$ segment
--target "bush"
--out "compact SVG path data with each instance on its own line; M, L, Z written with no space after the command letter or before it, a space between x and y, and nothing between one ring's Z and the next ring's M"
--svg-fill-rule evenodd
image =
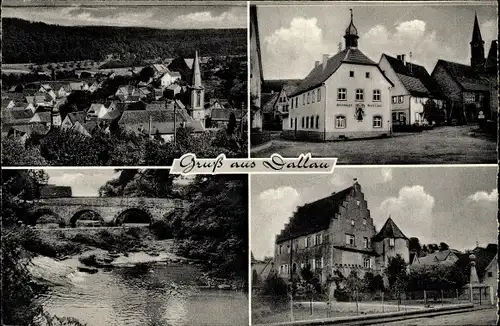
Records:
M152 223L151 228L153 232L157 237L160 240L173 238L173 231L170 223L166 220L157 220Z

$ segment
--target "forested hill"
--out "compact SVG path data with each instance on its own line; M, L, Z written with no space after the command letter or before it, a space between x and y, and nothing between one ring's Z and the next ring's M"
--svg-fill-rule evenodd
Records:
M133 56L139 59L168 58L179 56L192 57L196 49L202 56L245 55L247 51L246 29L218 29L202 30L198 29L182 30L169 30L135 27L83 26L71 27L67 26L51 25L39 22L32 22L15 18L2 18L3 36L3 63L41 63L87 60L101 61L109 55L116 54L123 56Z

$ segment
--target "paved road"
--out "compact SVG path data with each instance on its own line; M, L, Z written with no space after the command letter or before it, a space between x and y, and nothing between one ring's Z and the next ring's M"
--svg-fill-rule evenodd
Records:
M393 137L381 139L372 139L328 142L318 143L277 139L273 140L273 144L269 147L258 152L250 154L254 157L269 157L274 153L278 153L285 157L297 157L302 153L311 153L313 157L338 157L338 164L450 164L459 163L463 164L472 163L496 163L496 141L479 131L477 127L471 126L445 126L418 133L395 133Z
M469 312L425 318L418 318L392 322L379 324L377 325L392 326L437 326L435 325L444 326L451 325L455 326L476 325L497 325L497 313L496 309L486 309L482 310L477 310Z

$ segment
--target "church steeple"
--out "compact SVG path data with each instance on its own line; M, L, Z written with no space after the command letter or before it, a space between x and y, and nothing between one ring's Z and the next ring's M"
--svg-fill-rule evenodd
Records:
M359 38L357 30L353 23L353 12L351 8L350 10L351 18L350 23L347 28L346 28L344 37L345 39L346 44L346 48L357 48L358 44L358 38Z
M200 64L198 55L197 51L196 51L192 69L192 79L190 87L190 104L191 114L194 120L201 121L204 127L205 122L204 95L204 88L202 84L201 77Z
M484 42L482 38L480 29L478 21L477 14L475 14L474 26L473 28L472 39L470 43L471 47L471 66L474 68L478 68L483 66L485 61L484 46Z
M194 61L193 63L193 67L192 86L197 88L198 87L202 87L201 80L201 75L199 61L198 54L196 50L195 55Z

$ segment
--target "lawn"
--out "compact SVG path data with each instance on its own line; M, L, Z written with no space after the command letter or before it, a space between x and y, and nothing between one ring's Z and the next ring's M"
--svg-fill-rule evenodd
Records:
M496 163L496 140L491 136L484 134L475 126L445 126L417 133L395 133L389 138L324 142L323 143L295 141L275 139L270 147L258 152L252 153L252 157L269 157L274 153L278 153L285 157L297 157L302 153L311 153L313 157L338 157L338 164L492 164Z

